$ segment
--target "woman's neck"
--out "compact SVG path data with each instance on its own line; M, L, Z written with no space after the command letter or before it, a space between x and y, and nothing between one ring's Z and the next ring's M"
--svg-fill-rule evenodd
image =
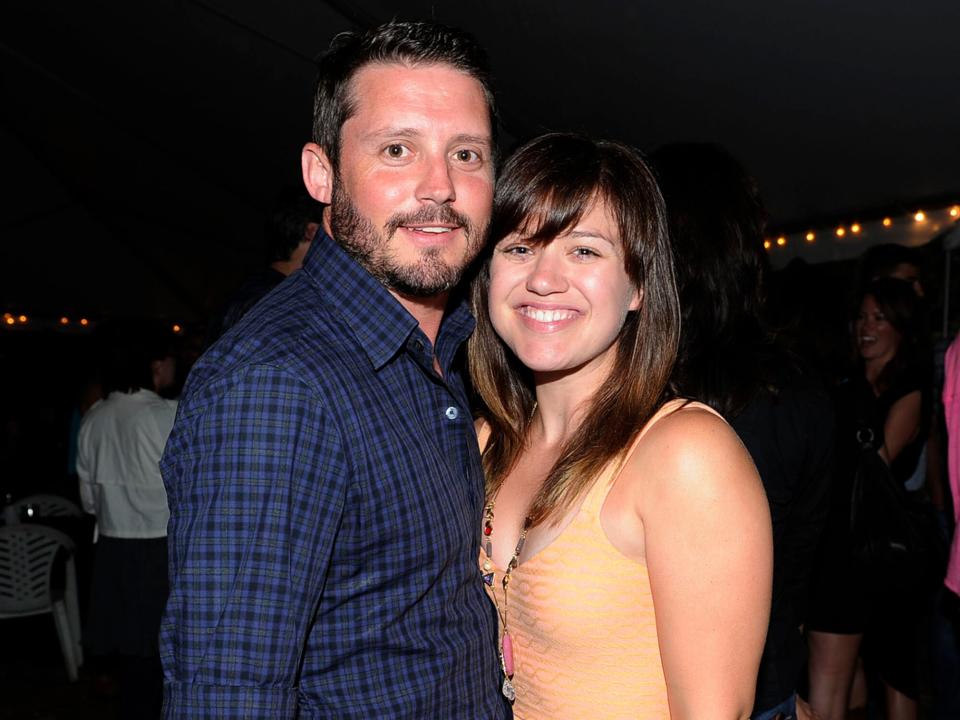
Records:
M865 378L876 391L878 378L889 361L889 358L874 358L864 361Z
M612 354L610 360L596 365L581 367L571 371L548 373L534 373L535 388L537 407L533 428L534 432L539 435L539 441L551 445L564 443L579 427L594 396L608 376L612 365Z

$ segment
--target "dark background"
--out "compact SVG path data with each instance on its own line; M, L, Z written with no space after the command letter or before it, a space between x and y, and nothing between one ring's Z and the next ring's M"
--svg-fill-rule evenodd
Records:
M153 2L6 0L0 10L0 163L3 181L0 208L0 310L40 318L155 314L186 325L202 323L254 263L265 212L280 187L299 182L299 150L309 133L314 58L337 32L391 18L436 20L471 30L488 50L496 73L505 132L504 149L543 130L572 129L622 139L648 150L668 141L718 141L737 155L760 182L775 228L788 230L960 201L960 60L957 55L960 3L950 0L833 2L827 0L658 3L464 0L456 2L175 0Z

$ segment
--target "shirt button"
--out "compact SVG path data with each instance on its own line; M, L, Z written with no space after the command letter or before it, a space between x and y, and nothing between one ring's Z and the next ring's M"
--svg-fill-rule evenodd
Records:
M459 417L459 412L458 408L454 406L451 406L446 409L445 413L446 417L450 420L455 420Z

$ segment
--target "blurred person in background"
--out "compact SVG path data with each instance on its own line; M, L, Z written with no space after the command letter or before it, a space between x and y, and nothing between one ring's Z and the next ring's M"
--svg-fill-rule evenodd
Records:
M806 656L801 627L805 621L811 568L825 517L831 473L834 417L830 399L818 379L783 348L765 322L765 284L770 270L762 241L766 216L755 183L735 159L719 147L702 143L665 146L652 155L669 216L683 321L677 362L671 380L677 394L704 402L727 418L752 456L765 489L772 516L774 544L774 568L771 616L759 672L752 718L797 717L797 692ZM799 713L810 712L800 701Z
M309 196L304 188L287 188L278 195L265 228L264 251L267 265L249 276L231 296L221 316L210 324L207 345L211 344L240 320L258 301L292 273L302 267L304 257L322 221L322 205Z
M120 686L120 718L145 720L159 717L162 699L162 676L158 648L159 623L167 596L167 499L159 469L159 460L174 421L177 402L161 397L175 383L175 360L171 340L159 329L122 326L105 329L103 384L106 397L92 405L82 420L78 438L77 465L83 509L97 518L97 534L88 620L83 641L90 655L116 659Z
M855 553L850 532L852 486L863 438L869 435L881 459L889 466L895 481L903 484L913 475L927 439L930 417L931 365L920 300L912 286L896 278L879 278L861 290L853 330L857 359L853 368L837 389L837 458L830 514L816 569L811 615L808 623L810 702L825 720L838 720L846 716L858 653L862 652L868 671L876 671L885 688L886 717L898 720L917 718L919 625L931 600L903 568L869 566Z

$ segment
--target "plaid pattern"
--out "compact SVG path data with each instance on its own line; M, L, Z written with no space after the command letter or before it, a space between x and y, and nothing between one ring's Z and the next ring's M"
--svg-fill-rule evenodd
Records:
M161 653L166 674L165 718L498 718L510 716L500 697L495 615L483 592L476 565L477 535L482 508L482 472L464 386L452 366L474 322L461 302L454 305L445 320L435 349L444 377L434 373L430 343L411 316L332 240L321 233L311 247L303 268L270 293L193 368L161 465L172 513L169 528L171 592L161 630Z

